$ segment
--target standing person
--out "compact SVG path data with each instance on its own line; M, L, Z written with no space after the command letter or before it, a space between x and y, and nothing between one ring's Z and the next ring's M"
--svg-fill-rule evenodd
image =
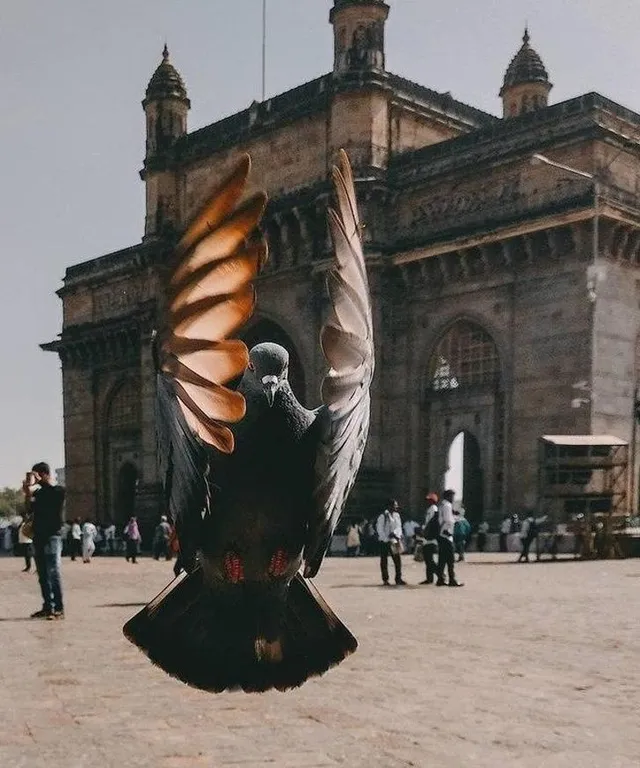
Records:
M532 542L538 538L538 523L530 513L525 519L522 524L520 532L520 536L522 549L517 562L529 562L529 552Z
M477 540L477 548L479 552L484 552L486 547L487 540L487 536L489 532L490 527L488 521L483 521L478 525Z
M413 553L415 546L415 538L416 530L421 527L414 519L407 519L403 524L403 532L405 543L405 550L409 553Z
M425 515L423 533L424 541L423 552L426 571L426 577L422 584L432 584L438 572L435 557L438 551L439 524L438 507L438 496L434 493L429 493L426 497L428 505Z
M43 601L41 609L32 614L30 618L64 619L64 612L61 575L61 560L62 542L60 534L62 523L62 513L65 494L64 487L52 485L51 469L47 463L39 462L33 466L23 484L23 490L27 499L29 511L33 516L33 537L34 557Z
M446 586L444 575L445 567L448 572L448 586L453 587L460 587L464 585L456 581L454 564L455 560L453 536L455 521L453 510L453 503L456 493L452 490L446 490L443 494L443 498L438 509L439 531L439 538L438 577L437 586Z
M406 585L406 582L402 579L400 549L402 538L402 525L400 515L398 511L399 506L397 500L391 499L386 508L377 519L376 528L380 549L380 565L382 580L385 586L389 586L388 557L391 556L394 564L396 585Z
M378 547L376 528L373 522L369 520L364 520L362 526L361 542L364 555L372 555L376 554Z
M153 548L153 555L155 560L159 560L160 556L164 556L165 560L171 560L172 555L170 549L169 542L172 530L171 526L168 522L167 516L162 515L159 523L155 530Z
M82 557L84 563L90 563L92 556L95 551L95 543L97 536L97 529L93 522L87 518L82 526L81 532L82 536Z
M125 554L127 562L131 561L133 564L137 563L136 557L139 552L141 537L136 516L132 516L124 530L124 534L126 538L126 547Z
M356 523L352 523L347 527L346 546L347 556L351 557L355 557L358 555L360 547L360 528Z
M454 510L454 545L455 551L458 555L458 562L465 560L465 551L471 530L470 524L462 512L458 510Z
M111 523L104 528L105 554L114 555L116 551L116 527L114 523Z
M508 552L508 536L511 531L512 524L512 520L510 516L506 515L503 519L500 526L499 547L500 552Z
M75 561L76 557L81 555L82 545L81 541L82 537L82 531L80 522L80 518L76 518L73 522L70 531L70 550L71 560Z

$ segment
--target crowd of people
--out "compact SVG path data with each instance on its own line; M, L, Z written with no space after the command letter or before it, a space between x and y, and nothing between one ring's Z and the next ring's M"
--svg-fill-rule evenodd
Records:
M126 525L120 531L114 523L102 524L89 518L83 519L77 518L70 522L63 522L60 529L61 549L61 557L68 556L72 562L81 559L85 563L90 563L94 555L103 556L124 556L128 562L136 563L142 547L142 538L136 516L130 518ZM2 549L24 559L24 573L33 570L33 540L25 535L23 525L24 515L15 515L3 531ZM166 516L162 516L154 532L151 548L154 559L162 559L171 560L176 551L175 533Z
M455 560L462 561L471 536L471 525L465 516L464 509L461 504L454 507L455 492L447 489L439 502L438 495L432 492L426 495L427 508L422 523L410 517L403 522L399 512L399 505L397 499L390 499L385 508L375 520L350 523L346 531L346 556L379 554L382 585L390 585L389 558L393 561L395 584L401 586L406 584L402 576L402 563L401 556L404 552L416 554L416 559L424 559L426 566L426 579L420 583L456 587L463 586L455 578Z
M63 522L64 488L53 483L48 463L39 462L27 473L23 486L26 513L13 519L4 532L4 547L25 558L23 572L30 572L35 564L43 600L42 608L32 614L33 618L64 619L64 608L60 564L63 554L90 564L95 554L106 556L124 555L128 563L136 564L143 538L135 515L121 529L113 523L101 524L89 518ZM425 563L425 579L419 583L427 585L462 587L455 574L455 562L463 560L472 535L472 529L461 503L455 504L455 491L446 489L440 498L432 491L425 496L426 507L423 520L418 521L409 516L403 521L400 515L398 501L391 498L381 513L374 519L350 523L346 530L346 553L349 557L378 554L382 584L390 586L389 559L393 562L394 583L399 586L407 585L402 574L402 554L406 552ZM499 548L502 553L509 551L509 537L517 533L520 543L518 562L529 562L532 547L538 560L544 552L556 558L564 532L558 524L550 536L547 532L541 545L541 532L548 518L528 514L522 521L514 514L505 516L499 527ZM166 516L162 516L153 533L150 549L155 559L171 560L177 554L175 574L181 570L178 542L175 531ZM587 537L578 518L574 524L575 557L583 555ZM477 549L481 552L486 549L490 526L482 520L475 531ZM594 548L599 555L597 529L594 538Z

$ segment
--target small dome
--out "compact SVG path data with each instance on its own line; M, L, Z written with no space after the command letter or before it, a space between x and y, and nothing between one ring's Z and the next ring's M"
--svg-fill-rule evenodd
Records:
M155 71L150 80L146 90L146 100L155 100L167 98L175 98L188 101L186 88L181 76L169 60L169 52L165 43L162 55L162 61Z
M505 90L513 86L530 83L540 82L549 84L548 74L540 56L529 44L530 38L528 29L525 29L522 46L510 63L505 75L503 85L500 94L502 96Z

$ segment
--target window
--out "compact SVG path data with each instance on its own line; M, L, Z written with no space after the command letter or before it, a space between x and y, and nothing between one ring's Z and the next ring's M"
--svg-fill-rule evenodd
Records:
M107 420L107 426L110 431L129 430L135 430L140 428L140 412L141 411L140 392L138 381L134 379L127 379L118 388L113 396L109 405Z
M466 321L458 321L451 327L438 344L432 358L429 374L430 389L438 391L498 383L500 376L500 365L497 350L491 337L479 325Z

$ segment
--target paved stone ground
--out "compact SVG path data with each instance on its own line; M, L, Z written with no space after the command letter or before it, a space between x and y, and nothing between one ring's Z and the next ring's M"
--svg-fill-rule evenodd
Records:
M63 562L68 617L64 622L28 621L24 617L39 607L36 577L19 573L20 559L0 559L0 723L0 765L4 768L157 767L161 768L334 766L388 768L398 766L558 768L629 768L640 765L640 639L637 622L640 561L514 565L512 556L473 554L458 570L467 587L457 590L429 587L381 588L375 559L328 559L317 582L324 594L360 640L360 650L337 669L291 693L209 695L190 689L164 675L122 637L121 624L169 581L170 564L144 560L134 567L119 559L95 559L92 564ZM422 577L422 566L405 557L405 577L415 585Z

